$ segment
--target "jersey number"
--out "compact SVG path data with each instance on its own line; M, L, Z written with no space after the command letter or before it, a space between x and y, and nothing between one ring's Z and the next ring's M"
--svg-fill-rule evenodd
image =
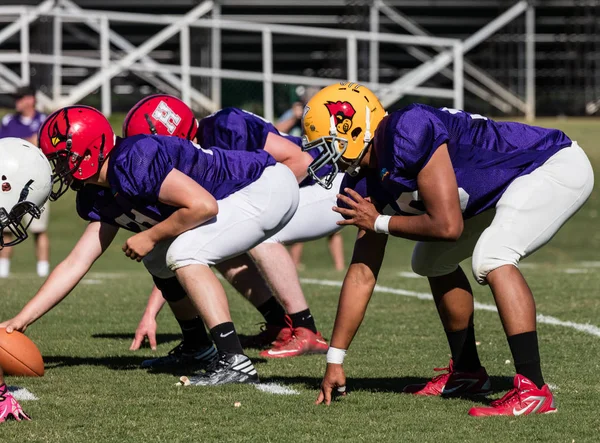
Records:
M130 218L127 214L123 214L116 218L115 222L121 226L130 229L136 226L139 228L139 231L143 231L150 228L158 223L157 221L140 213L134 209L130 213L134 215L134 219Z
M396 201L396 203L402 214L409 215L421 215L425 213L425 208L423 203L419 196L418 191L411 192L413 193L408 192L402 193ZM458 188L461 212L464 212L467 206L470 195L462 188ZM384 214L388 215L392 215L395 211L388 205L384 210Z

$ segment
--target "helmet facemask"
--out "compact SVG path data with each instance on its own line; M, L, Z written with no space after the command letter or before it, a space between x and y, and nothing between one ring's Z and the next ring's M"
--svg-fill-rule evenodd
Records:
M91 153L88 149L83 156L72 151L72 139L69 133L66 143L66 149L58 151L47 156L53 171L52 183L53 187L50 196L50 201L55 201L66 192L70 188L76 191L81 189L84 180L75 179L75 174L77 174L83 161L87 160ZM105 141L105 135L102 133L102 139L99 151L97 171L99 171L106 158L104 153Z
M28 201L21 201L8 212L5 208L0 207L0 249L7 246L13 246L22 242L28 238L27 230L34 217L39 218L41 214L41 209L33 203ZM7 229L15 239L5 244L2 232ZM23 196L23 192L28 191L26 187L21 194L21 200L28 196ZM23 222L24 218L29 218L28 222L25 225ZM26 217L28 215L31 217Z
M339 164L343 164L345 172L352 176L356 176L360 171L360 163L364 156L372 138L370 130L370 110L368 106L366 108L366 126L363 139L364 145L358 156L354 159L345 159L342 155L346 152L348 145L348 139L339 137L334 116L330 116L330 123L329 136L320 137L310 143L305 135L303 143L303 151L308 151L312 149L319 149L321 152L308 167L308 173L310 177L326 189L331 189L334 181L340 170ZM331 166L332 171L322 178L317 176L318 171L327 166Z

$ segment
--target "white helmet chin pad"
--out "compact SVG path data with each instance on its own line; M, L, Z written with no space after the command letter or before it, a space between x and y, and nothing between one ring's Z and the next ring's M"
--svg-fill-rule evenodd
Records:
M11 137L0 139L0 247L17 244L27 238L26 226L23 225L23 217L28 214L34 217L39 217L43 206L48 199L52 186L52 171L49 162L39 149L25 140ZM1 232L7 228L16 238L9 243L5 243Z

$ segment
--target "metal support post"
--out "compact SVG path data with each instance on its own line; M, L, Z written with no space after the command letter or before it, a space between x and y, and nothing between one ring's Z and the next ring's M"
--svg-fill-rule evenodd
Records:
M262 45L263 67L264 80L263 81L263 96L264 108L263 112L266 119L270 121L274 121L274 105L273 82L273 77L272 36L271 31L265 28L262 32Z
M102 71L107 71L110 67L110 60L109 21L107 17L103 16L100 20L100 47ZM110 116L112 112L111 97L111 76L105 76L102 78L101 91L101 104L102 112L106 117Z
M181 71L182 79L181 96L183 101L190 106L191 104L191 96L190 92L191 88L190 61L190 28L186 26L181 29L180 36L180 51Z

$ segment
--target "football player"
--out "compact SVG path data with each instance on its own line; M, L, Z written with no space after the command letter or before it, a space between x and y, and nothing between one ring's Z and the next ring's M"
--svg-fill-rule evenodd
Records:
M52 188L51 166L40 150L27 141L19 138L10 137L0 139L0 250L5 246L13 246L23 241L27 238L28 221L39 218ZM19 421L30 419L9 391L4 379L2 368L0 366L0 423L12 419ZM5 241L3 234L4 229L12 234L10 241Z
M0 138L13 137L24 139L37 146L37 133L42 123L46 119L46 115L36 110L36 90L28 85L17 89L13 95L15 107L15 112L4 116L0 123ZM49 263L50 243L48 233L48 226L50 209L47 203L43 208L40 218L27 219L23 222L29 223L28 233L34 234L36 256L37 260L36 269L38 276L47 277L49 270ZM10 274L10 267L13 252L12 248L8 247L0 252L0 278L7 278ZM4 237L8 238L10 234Z
M279 164L265 151L246 152L205 149L185 139L146 135L117 139L107 119L96 109L85 106L70 106L57 111L48 118L40 130L40 146L53 165L56 177L52 197L56 199L71 187L78 190L79 213L91 222L70 254L54 270L35 296L16 317L2 324L8 331L25 329L68 295L112 241L120 226L136 233L126 241L123 250L127 257L144 263L153 276L166 280L176 277L186 296L179 303L191 303L209 329L220 356L207 370L190 381L197 385L258 382L258 375L249 358L244 354L230 316L225 290L209 266L245 252L273 235L290 220L298 205L298 189L295 177L287 167Z
M302 291L294 264L284 245L291 243L316 239L332 234L342 228L336 223L343 218L330 210L336 199L337 190L326 190L306 176L308 168L314 157L302 151L300 138L280 134L271 123L251 113L235 108L223 109L201 120L197 132L194 126L195 119L192 111L184 102L173 96L160 94L143 98L128 114L123 125L123 136L152 133L163 135L173 135L190 139L196 137L200 145L240 151L254 151L263 149L292 170L300 183L300 200L298 209L290 222L272 238L253 249L252 256L261 273L247 254L218 265L218 269L235 288L250 300L265 317L266 326L262 333L243 343L245 347L263 347L275 343L272 349L265 350L259 355L269 358L279 358L326 352L328 348L326 342L316 328L314 320ZM137 339L133 347L137 348L146 334L154 341L156 323L155 319L164 301L158 292L154 290L136 334ZM150 365L171 364L183 359L185 350L181 348L168 356L149 361ZM337 178L338 188L342 177L341 173ZM321 175L328 173L328 168L323 168ZM261 272L266 277L268 284L264 282ZM315 213L322 214L317 218L313 217Z
M557 411L553 396L542 375L536 329L536 312L533 296L518 267L519 261L546 244L560 228L587 200L593 188L593 171L585 152L561 131L508 122L496 122L479 115L458 110L414 104L386 116L377 98L366 88L354 83L342 83L325 88L309 102L303 123L307 139L306 149L323 149L310 169L313 177L322 165L330 164L347 172L336 211L346 218L341 224L358 226L359 230L352 261L343 284L324 377L317 403L330 404L332 389L345 389L346 378L342 364L345 354L362 321L382 263L388 234L417 241L412 258L412 267L417 274L428 277L435 302L449 342L452 358L446 374L436 377L425 385L407 386L406 392L422 395L458 395L485 394L490 391L489 378L477 355L473 325L473 298L471 288L459 262L472 256L472 271L478 283L490 285L516 366L514 389L489 406L472 408L468 413L473 416L506 415L513 416ZM331 177L321 181L326 186L331 183Z

